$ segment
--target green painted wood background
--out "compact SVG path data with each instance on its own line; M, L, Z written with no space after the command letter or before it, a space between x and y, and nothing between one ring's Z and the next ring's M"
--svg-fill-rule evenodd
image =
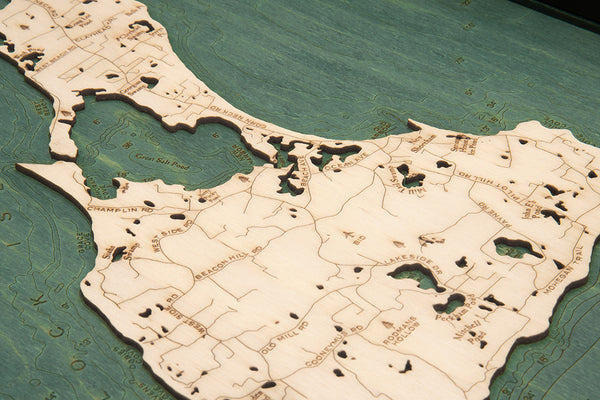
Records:
M519 122L535 119L549 127L568 128L581 140L600 147L600 36L504 0L288 1L241 1L145 0L153 17L167 27L174 50L195 74L229 102L257 117L297 131L334 138L363 139L410 131L405 125L408 117L442 128L485 135L512 128ZM47 144L52 105L26 83L10 64L0 62L0 258L0 399L172 399L142 366L139 352L121 342L79 296L78 282L92 268L95 256L89 223L74 206L57 194L14 170L14 162L50 163ZM193 136L186 132L167 133L156 120L120 102L98 102L86 97L86 109L79 114L72 135L80 149L79 161L96 196L106 198L115 194L110 182L114 175L136 180L160 178L192 188L213 186L227 180L234 172L246 172L260 161L243 149L237 136L224 126L202 125ZM558 307L548 337L538 343L518 347L508 362L506 372L493 383L491 399L596 399L600 359L600 253L596 248L588 284L569 293ZM184 171L145 162L138 154L158 155L190 167Z

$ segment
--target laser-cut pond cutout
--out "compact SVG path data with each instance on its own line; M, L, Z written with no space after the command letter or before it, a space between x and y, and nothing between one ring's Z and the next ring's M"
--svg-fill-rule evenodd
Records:
M445 313L446 314L450 314L460 307L464 306L465 300L466 300L465 296L459 293L452 293L447 299L446 303L439 303L433 305L434 310L439 314Z
M397 171L404 176L402 181L402 185L407 188L419 187L423 185L423 181L425 178L425 174L421 173L409 173L410 169L407 164L403 164L397 167Z
M121 246L114 249L111 259L112 262L116 262L122 259L126 249L126 246Z
M337 147L322 145L317 152L317 155L311 157L310 159L313 164L319 167L319 171L323 171L326 166L329 165L332 160L334 155L339 156L340 163L343 164L349 156L358 154L361 150L360 146L356 145L349 145L345 146Z
M545 218L551 217L559 226L561 224L561 220L566 217L564 216L566 215L558 214L556 211L548 209L543 209L542 208L541 213Z
M455 261L455 263L459 268L463 268L467 266L467 260L466 256L462 256L459 260Z
M521 259L525 254L529 254L537 258L543 258L542 254L538 253L534 251L530 242L524 240L516 239L509 239L504 237L494 239L497 254L508 257Z
M483 298L483 300L491 303L496 305L497 306L503 306L506 304L496 299L493 294L489 294L489 295Z
M388 273L387 275L395 279L411 279L418 282L418 287L424 290L433 289L439 293L444 292L446 289L440 286L431 271L419 263L414 263L410 264L405 264L398 267L393 271Z
M566 192L563 190L561 190L555 187L554 185L547 184L543 186L549 191L552 196L557 196L564 193Z

